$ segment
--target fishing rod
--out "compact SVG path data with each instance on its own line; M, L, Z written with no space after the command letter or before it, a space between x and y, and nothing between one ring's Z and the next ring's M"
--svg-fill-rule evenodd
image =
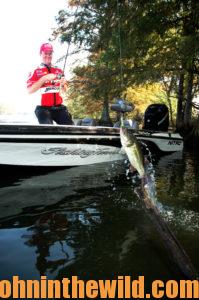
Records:
M68 42L66 54L64 56L64 62L63 69L62 69L65 74L66 63L69 55L69 51L71 44L71 39L70 37ZM73 25L71 30L73 33L75 26L75 21L79 7L79 5L77 5L74 15ZM56 62L56 63L60 61L60 60L59 58Z
M88 82L88 80L78 80L74 79L76 80L68 80L67 79L66 84L83 84ZM47 82L53 83L51 84L59 83L62 77L63 79L64 75L63 74L59 74L55 77L57 78L55 79Z

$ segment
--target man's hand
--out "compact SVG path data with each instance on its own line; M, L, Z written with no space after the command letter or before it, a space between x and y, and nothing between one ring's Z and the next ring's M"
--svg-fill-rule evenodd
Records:
M55 74L50 73L48 74L47 74L43 76L31 86L28 89L28 93L31 94L35 92L41 88L46 82L53 81L55 80L56 76Z
M49 73L49 74L42 76L42 80L44 84L46 81L52 81L56 79L56 74Z
M62 89L66 90L68 87L68 83L66 79L64 78L66 77L62 77L60 80L60 85L61 89Z

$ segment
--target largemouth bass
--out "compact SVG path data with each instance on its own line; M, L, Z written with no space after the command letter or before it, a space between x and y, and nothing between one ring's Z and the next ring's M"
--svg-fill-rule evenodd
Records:
M147 170L145 172L144 163L144 157L142 153L140 145L137 140L132 131L124 127L123 120L122 121L122 126L120 129L120 135L121 143L126 153L131 164L138 172L141 178L141 185L140 189L135 192L143 202L144 206L150 217L156 229L163 241L165 246L173 260L179 268L183 275L189 279L198 279L198 274L192 263L190 259L181 245L167 224L161 216L156 205L155 197L152 192L154 187L155 182L151 180L150 175Z
M127 128L121 127L120 130L120 135L121 143L123 147L124 151L125 151L132 166L136 169L139 174L141 178L144 177L145 173L144 162L144 158L140 145L137 140L135 136L133 135L132 131Z

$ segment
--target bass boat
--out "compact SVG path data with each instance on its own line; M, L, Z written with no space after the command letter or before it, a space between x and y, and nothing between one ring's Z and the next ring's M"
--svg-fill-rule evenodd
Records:
M6 124L0 124L0 165L50 167L68 167L85 165L118 161L126 159L126 155L121 146L119 128L98 126L79 126L57 125ZM130 129L142 144L150 149L156 149L159 153L167 154L178 151L182 151L183 147L183 139L178 133L160 132L161 131L139 130Z

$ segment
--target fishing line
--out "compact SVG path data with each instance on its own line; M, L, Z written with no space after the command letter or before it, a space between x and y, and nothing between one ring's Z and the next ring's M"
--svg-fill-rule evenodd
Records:
M71 45L71 38L68 43L67 52L65 56L63 70L63 72L65 72L66 62L68 57L70 45ZM76 19L79 6L78 4L77 7L75 11L73 23L72 30L73 33L75 26L75 21Z
M124 75L122 61L122 53L121 36L121 26L120 17L119 4L119 0L117 0L117 12L118 34L119 50L119 57L120 73L120 82L122 90L124 86Z
M67 59L69 55L69 51L71 44L71 37L68 42L66 54L65 53L64 59L63 72L65 72L65 70ZM75 26L75 19L76 19L79 6L78 4L74 14L74 18L73 22L72 31L73 33ZM60 60L59 58L56 63Z

